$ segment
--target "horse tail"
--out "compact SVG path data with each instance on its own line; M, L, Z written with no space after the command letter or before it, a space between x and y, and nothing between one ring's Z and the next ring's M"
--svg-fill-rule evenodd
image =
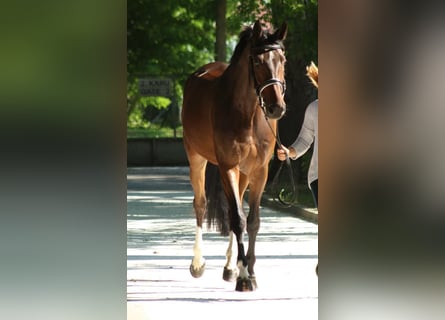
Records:
M318 68L313 61L312 61L310 65L306 67L307 75L316 88L318 89Z
M229 221L229 207L227 199L222 186L221 178L218 166L208 163L207 162L205 182L205 189L207 201L207 224L208 228L216 227L216 228L223 236L227 236L230 230Z

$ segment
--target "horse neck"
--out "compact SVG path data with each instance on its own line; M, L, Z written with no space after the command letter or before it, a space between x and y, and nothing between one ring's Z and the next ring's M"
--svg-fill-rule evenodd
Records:
M258 98L255 91L253 79L250 72L248 53L244 52L242 56L235 62L229 65L224 74L223 78L228 89L229 95L228 94L229 107L238 109L248 116L253 117L257 109Z
M261 140L274 140L277 128L277 120L266 119L264 112L259 106L258 96L256 94L254 80L250 72L249 59L248 54L245 53L236 63L230 64L221 78L222 81L225 81L228 94L228 104L223 107L231 109L239 116L233 122L242 127L255 127L255 136Z

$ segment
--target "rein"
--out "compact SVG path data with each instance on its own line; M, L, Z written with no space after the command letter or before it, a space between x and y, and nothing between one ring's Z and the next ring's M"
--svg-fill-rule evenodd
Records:
M297 188L294 180L294 176L290 159L288 155L286 155L286 160L281 162L280 166L277 171L272 181L271 187L273 196L273 200L285 207L290 207L298 202L295 200L297 200L298 195ZM286 164L288 168L291 187L291 196L289 200L287 200L284 194L286 190L282 188L278 190L278 184L281 173L283 169L284 164ZM279 137L278 127L277 129L277 133L275 134L271 126L265 113L264 113L266 121L275 139L278 148L283 147Z

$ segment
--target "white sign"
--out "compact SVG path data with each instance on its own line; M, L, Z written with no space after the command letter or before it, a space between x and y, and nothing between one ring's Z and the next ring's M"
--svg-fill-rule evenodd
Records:
M159 96L168 97L172 96L172 92L173 84L171 79L161 78L140 78L139 81L139 91L142 96Z

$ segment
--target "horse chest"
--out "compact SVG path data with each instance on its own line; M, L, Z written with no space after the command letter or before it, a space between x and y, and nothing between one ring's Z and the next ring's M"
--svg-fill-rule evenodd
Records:
M227 148L225 149L223 157L231 160L239 164L241 171L247 172L256 167L264 165L270 157L268 148L266 148L252 137L248 138L250 139L246 139L241 142L240 141L236 141L232 143L232 152L227 153Z

